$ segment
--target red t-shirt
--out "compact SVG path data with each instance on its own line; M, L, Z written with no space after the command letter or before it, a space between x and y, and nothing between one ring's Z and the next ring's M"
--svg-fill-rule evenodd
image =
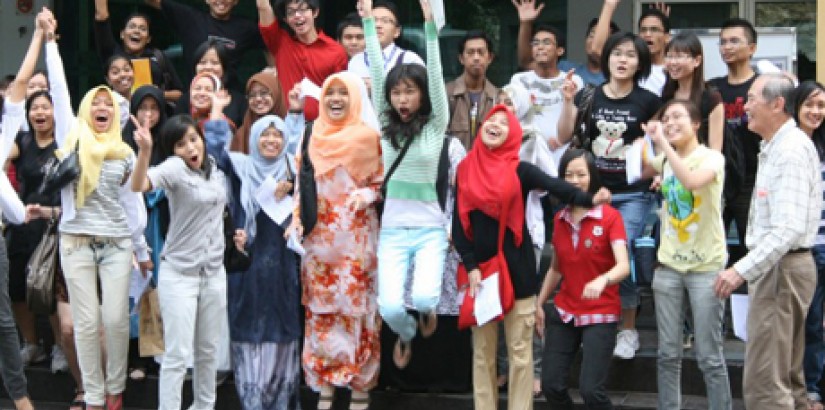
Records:
M584 300L581 295L586 284L598 276L604 274L616 264L611 245L619 241L626 243L626 234L620 212L608 205L601 205L590 210L580 222L578 230L570 223L569 208L562 209L554 218L554 230L552 242L558 262L559 271L562 277L561 288L555 298L555 305L571 315L587 315L610 314L619 315L621 311L621 303L617 284L607 286L598 299L592 300ZM577 247L573 245L574 235L578 236Z
M320 31L317 40L310 44L303 43L294 38L285 30L280 28L277 20L268 26L259 25L260 32L266 46L275 59L275 64L285 101L288 101L287 97L289 92L295 84L301 82L305 76L320 87L328 76L346 69L348 62L346 51L341 45ZM308 98L305 105L304 114L307 121L314 120L318 115L318 101L312 98Z

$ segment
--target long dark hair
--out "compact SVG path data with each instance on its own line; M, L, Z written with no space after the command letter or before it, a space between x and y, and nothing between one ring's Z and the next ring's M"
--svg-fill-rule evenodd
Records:
M428 122L432 110L429 92L427 73L425 68L417 64L398 64L387 73L384 92L385 99L389 107L384 113L390 121L383 129L384 135L388 137L392 146L396 149L400 149L402 141L419 135L424 126ZM411 120L407 122L402 121L401 117L392 105L391 96L392 89L403 82L411 83L419 88L421 97L418 111L414 113Z
M204 148L206 144L203 133L195 120L191 116L184 114L178 114L168 119L161 129L160 140L161 150L164 160L175 155L174 150L176 143L182 139L191 128L196 131L204 143ZM205 156L200 169L206 173L209 169L209 161L204 151Z
M38 98L42 97L47 99L53 107L54 105L50 92L46 90L38 90L30 95L26 100L25 104L26 120L30 131L34 136L34 129L28 114L34 101Z
M672 39L665 47L665 53L672 52L686 53L693 58L700 57L700 63L694 70L692 74L692 81L689 99L697 106L701 106L701 100L702 94L705 89L704 76L704 60L702 44L697 36L693 33L687 33L683 32L676 35ZM678 88L678 81L671 78L669 74L666 74L667 79L662 92L662 99L666 101L674 98L675 93Z
M799 125L799 112L806 99L816 92L825 93L825 86L818 82L811 80L801 82L792 95L793 105L793 117ZM821 161L825 161L825 124L820 124L820 126L814 130L811 137Z
M584 158L589 174L590 179L587 192L594 194L602 187L602 185L598 170L595 163L595 158L593 154L583 149L575 148L569 148L562 156L560 160L558 175L563 179L569 165L572 161L578 158Z

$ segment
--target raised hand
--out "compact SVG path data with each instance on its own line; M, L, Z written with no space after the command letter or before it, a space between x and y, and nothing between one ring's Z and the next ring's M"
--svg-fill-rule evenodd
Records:
M212 109L213 111L217 110L221 112L231 103L231 96L227 90L223 89L217 91L212 94Z
M434 19L432 9L429 0L420 0L420 3L425 22L432 22Z
M150 152L152 148L153 143L151 133L149 129L140 123L134 115L130 115L131 121L135 128L133 135L135 142L138 146L139 150L142 151Z
M296 83L290 91L289 90L288 97L289 111L293 111L297 112L299 111L303 111L305 102L304 99L300 98L301 91L301 87L300 83Z
M652 141L657 147L661 147L668 143L664 136L662 123L660 121L652 120L645 124L642 124L642 128L645 132L650 137Z
M653 8L656 9L660 10L665 16L670 17L671 7L664 2L656 2L654 3L653 4Z
M516 7L518 14L520 22L531 22L536 20L546 4L538 3L534 0L512 0L513 5Z
M373 0L358 0L356 4L357 10L360 4L359 14L361 14L362 18L368 18L373 16L372 12L373 4Z
M575 95L578 90L577 84L573 81L573 77L575 73L575 69L570 69L566 74L563 82L562 89L562 93L563 99L567 102L572 101Z

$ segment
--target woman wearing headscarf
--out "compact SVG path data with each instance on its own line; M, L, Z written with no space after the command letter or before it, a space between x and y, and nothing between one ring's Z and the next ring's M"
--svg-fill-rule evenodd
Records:
M511 310L504 312L503 320L507 342L510 367L509 376L508 409L530 409L533 403L532 380L532 357L531 340L535 324L534 311L539 283L532 241L525 222L525 205L527 193L533 190L544 190L564 202L589 206L608 201L610 195L605 189L592 196L563 181L551 177L533 165L519 160L522 130L515 116L502 105L496 105L481 126L473 147L459 167L457 173L457 193L452 232L453 243L468 273L469 295L477 295L482 277L481 264L497 256L500 226L504 229L502 250L507 269L512 287L515 300ZM490 322L473 328L473 376L475 409L496 409L497 397L495 363L497 323Z
M249 142L252 125L263 116L274 114L283 119L287 114L287 107L277 75L272 71L265 70L250 77L246 86L247 109L241 125L235 133L230 147L231 151L246 153L250 152Z
M380 359L380 319L376 302L376 285L378 216L373 205L378 195L383 173L377 120L368 99L363 81L352 73L342 72L329 77L322 86L319 118L314 122L309 142L302 142L300 161L310 161L314 168L314 181L317 188L317 222L312 226L311 221L302 219L300 207L295 208L291 232L305 235L303 246L307 252L302 261L302 302L305 307L305 328L303 366L307 384L314 390L320 392L319 409L329 409L333 401L334 387L347 387L353 390L350 409L364 409L368 407L369 390L376 384ZM307 195L309 186L298 186L300 195ZM309 145L305 153L303 145Z
M213 101L212 96L222 90L223 85L220 79L212 73L202 73L196 75L193 79L190 85L188 106L191 117L195 120L202 133L204 130L204 124L209 120L212 109L212 105ZM225 114L224 116L229 126L234 131L236 127L235 123ZM226 114L226 106L223 113Z
M273 189L266 194L275 196L278 201L285 200L292 189L295 172L294 159L286 151L287 136L290 132L282 119L274 115L265 115L250 126L249 154L230 152L231 134L225 121L209 121L207 126L208 148L229 178L233 200L231 206L235 223L247 233L247 248L253 256L251 265L246 272L232 272L228 280L228 303L232 357L238 394L244 409L299 409L300 363L300 286L298 274L298 256L286 246L285 229L263 209L258 199L260 189ZM274 181L274 190L269 181Z

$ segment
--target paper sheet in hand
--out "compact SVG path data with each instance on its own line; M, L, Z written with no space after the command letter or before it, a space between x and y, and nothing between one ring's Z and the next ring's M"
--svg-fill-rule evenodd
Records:
M482 326L502 314L502 309L499 290L499 274L497 271L481 281L480 289L476 295L474 305L474 313L478 326Z
M644 161L654 156L652 140L646 134L645 137L641 139L637 139L625 152L626 164L626 179L628 184L634 183L641 179L643 166Z
M271 176L266 178L256 192L256 200L264 211L272 220L278 224L283 224L287 217L290 216L294 208L294 202L292 197L287 195L279 202L275 197L275 192L277 185L277 181Z
M131 314L137 314L141 297L149 286L153 277L152 271L148 271L146 277L144 278L139 268L133 267L130 279L129 296L131 298L135 301Z
M306 252L301 243L301 240L297 236L294 230L289 236L286 244L287 248L293 251L300 256L305 256Z
M430 4L433 15L434 22L436 26L439 31L443 28L446 22L443 0L431 0Z
M311 97L317 100L320 100L320 95L321 91L320 87L307 78L304 78L300 84L301 90L300 94L300 98Z
M747 328L746 324L748 315L749 303L748 295L738 294L734 294L730 295L734 335L747 343Z

